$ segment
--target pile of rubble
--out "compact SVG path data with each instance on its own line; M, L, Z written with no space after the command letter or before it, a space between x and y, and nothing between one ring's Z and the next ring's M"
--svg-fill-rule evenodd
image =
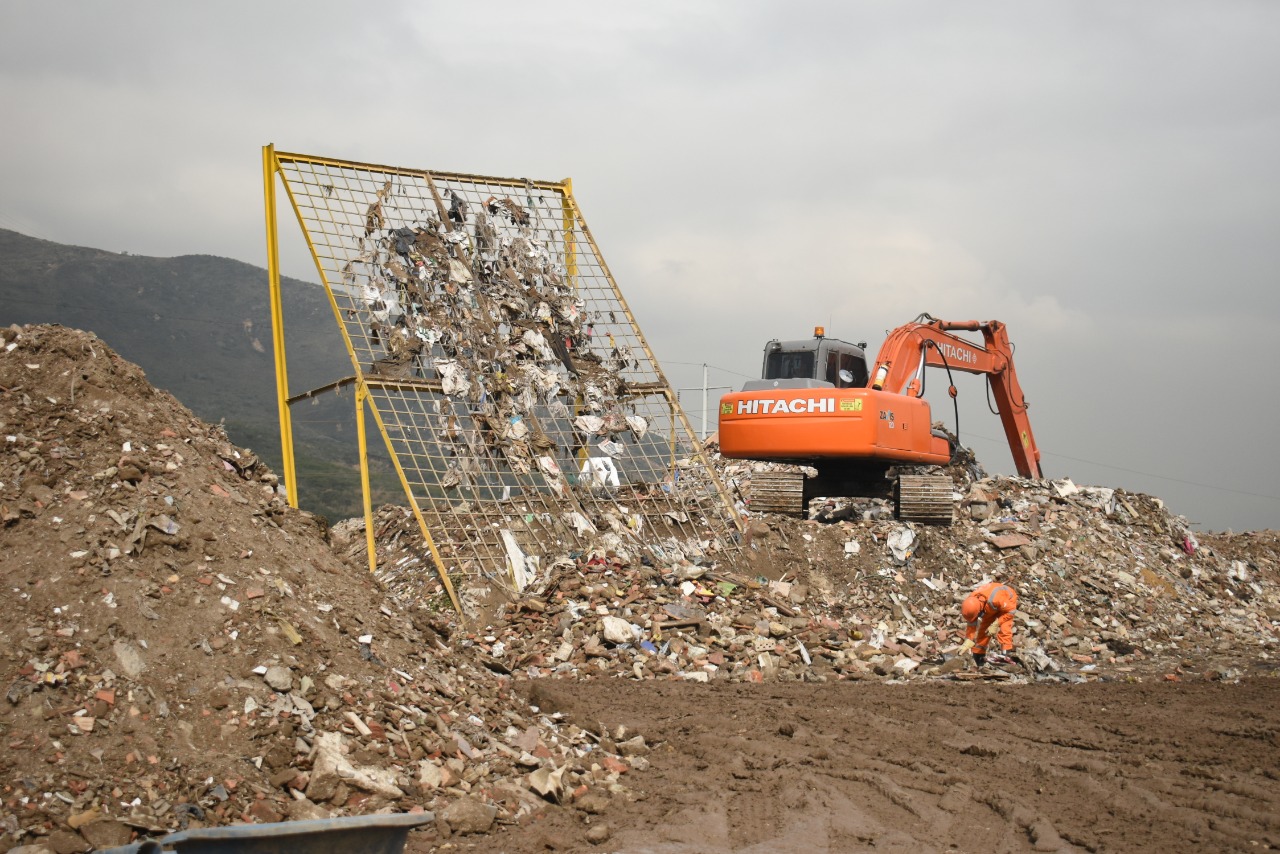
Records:
M590 550L545 556L544 570L519 597L497 584L487 589L493 616L484 633L460 641L493 658L493 665L527 678L610 676L744 681L930 677L1071 681L1112 678L1232 677L1275 666L1280 622L1280 550L1274 535L1197 535L1153 497L1056 481L982 477L965 489L953 527L936 528L896 522L888 501L815 501L811 521L749 515L743 559L737 565L669 559L659 550L610 538ZM971 589L991 578L1007 581L1020 591L1016 636L1022 667L979 672L957 651L964 637L959 604ZM381 558L402 567L422 566L407 512L385 507L379 517L379 542L397 546ZM350 559L363 559L360 537ZM413 571L396 576L406 585Z
M0 624L5 700L0 702L0 844L39 842L60 853L125 843L133 836L211 824L420 809L436 811L442 831L482 829L495 821L512 821L560 797L607 797L623 773L644 762L641 742L622 746L533 708L512 690L512 679L468 648L442 616L386 597L367 570L339 559L315 518L286 506L274 476L249 451L231 446L222 430L202 423L93 336L56 327L10 327L0 351L0 539L7 618Z
M606 331L603 342L596 340L595 319L587 316L584 300L565 282L565 271L533 233L529 211L508 197L472 208L460 194L450 196L450 215L415 226L391 227L383 208L392 193L390 181L369 208L362 255L344 268L344 282L351 288L364 281L361 293L371 322L366 335L386 353L371 366L375 374L439 378L444 395L482 413L488 429L465 439L460 426L448 424L450 413L441 413L440 433L455 441L489 441L513 472L524 475L537 470L556 485L563 476L550 453L557 439L543 431L534 410L544 406L552 419L571 420L583 441L596 441L605 457L622 456L622 438L643 439L649 425L643 417L622 412L623 372L639 367L628 346ZM440 486L471 492L482 473L460 463L448 470ZM574 419L562 397L583 399L583 413ZM519 235L503 237L498 226L503 221ZM472 446L470 459L483 460L486 454Z

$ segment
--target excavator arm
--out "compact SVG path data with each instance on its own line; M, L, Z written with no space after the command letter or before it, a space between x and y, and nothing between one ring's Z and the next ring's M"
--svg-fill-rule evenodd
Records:
M1005 324L998 321L942 321L923 313L919 318L892 331L880 349L871 372L873 389L914 397L922 397L924 390L924 372L927 367L940 367L986 376L995 400L1017 470L1022 477L1041 478L1040 456L1027 414L1027 405L1014 368L1013 355ZM981 346L952 334L952 330L982 332L984 342Z

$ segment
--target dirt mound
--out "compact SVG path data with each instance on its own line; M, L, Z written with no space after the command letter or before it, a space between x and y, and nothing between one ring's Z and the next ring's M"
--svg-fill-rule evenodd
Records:
M741 561L692 560L602 517L592 548L542 556L534 583L517 595L500 580L467 588L468 620L449 612L411 513L386 506L375 517L379 573L368 572L363 520L348 520L327 532L315 518L287 507L273 473L165 394L93 336L52 326L3 329L0 373L0 570L9 600L0 634L6 700L0 703L0 842L75 852L190 826L428 808L440 818L410 849L695 851L832 850L997 847L1006 851L1141 848L1156 825L1171 829L1170 850L1276 847L1277 681L1275 659L1280 610L1280 540L1275 532L1197 535L1153 497L1070 483L982 477L975 464L956 468L960 513L951 529L899 524L880 503L819 505L812 521L748 515ZM978 670L960 654L959 601L980 579L999 576L1019 588L1018 668Z
M4 329L0 358L0 550L7 603L0 638L6 700L0 701L1 777L0 844L39 839L61 852L128 842L133 832L158 833L181 827L414 808L443 809L473 791L485 790L487 820L511 820L546 802L530 790L529 775L548 764L563 771L543 787L549 795L615 781L593 739L570 725L534 713L510 691L510 678L485 666L455 643L448 619L420 608L406 608L383 594L368 571L338 559L315 518L286 506L274 476L248 451L230 445L221 429L204 424L93 336L55 326Z

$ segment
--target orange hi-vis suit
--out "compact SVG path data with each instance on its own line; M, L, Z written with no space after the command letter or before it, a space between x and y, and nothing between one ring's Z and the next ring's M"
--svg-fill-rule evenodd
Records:
M966 639L973 642L974 655L984 655L989 641L988 629L994 621L999 620L997 639L1003 652L1010 652L1013 648L1013 627L1018 598L1015 590L1006 584L998 582L990 582L976 589L964 600L961 610L962 617L966 622Z

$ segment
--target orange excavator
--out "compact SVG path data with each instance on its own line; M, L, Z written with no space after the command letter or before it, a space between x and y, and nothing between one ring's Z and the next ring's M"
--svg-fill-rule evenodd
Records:
M911 467L948 465L953 450L945 433L934 428L929 403L923 398L927 368L986 375L1020 476L1042 478L1039 454L1027 415L1027 405L1014 369L1013 352L1004 323L997 321L943 321L925 314L890 332L868 372L864 346L826 337L820 326L811 340L769 342L765 349L762 379L748 382L741 391L720 398L719 445L723 457L790 463L817 469L817 477L806 477L800 471L754 472L748 502L752 510L803 515L812 497L893 495L899 519L934 524L950 524L953 516L953 484L947 475L905 473ZM981 346L952 333L960 331L981 332ZM949 381L948 392L955 399L956 387Z

